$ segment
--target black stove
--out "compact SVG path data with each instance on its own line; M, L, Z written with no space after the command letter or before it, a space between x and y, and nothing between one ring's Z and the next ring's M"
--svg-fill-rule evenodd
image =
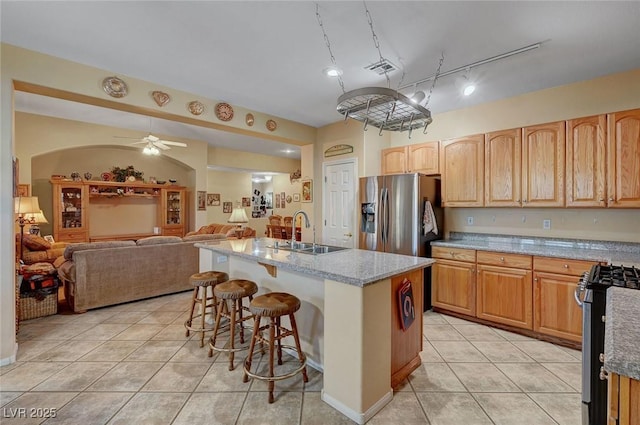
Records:
M601 425L607 423L607 375L604 369L604 347L606 312L606 290L611 287L619 287L634 290L640 290L640 268L610 265L594 265L589 272L583 275L576 289L576 300L583 310L582 355L582 396L583 410L582 415L583 425Z
M624 287L631 289L640 289L640 270L634 267L615 266L609 265L598 265L593 268L587 280L587 288L596 288L604 286L607 287L611 286Z

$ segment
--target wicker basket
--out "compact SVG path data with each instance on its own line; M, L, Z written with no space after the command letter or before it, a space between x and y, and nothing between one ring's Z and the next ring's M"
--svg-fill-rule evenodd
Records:
M50 293L41 290L30 293L20 293L20 301L19 316L21 321L51 315L57 314L58 299L57 286L54 292Z

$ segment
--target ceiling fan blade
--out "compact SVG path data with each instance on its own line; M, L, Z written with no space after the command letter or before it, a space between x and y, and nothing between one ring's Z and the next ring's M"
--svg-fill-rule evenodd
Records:
M152 142L156 142L160 140L158 137L151 135L153 134L148 134L150 135L146 136L146 139Z
M134 137L120 136L112 136L113 138L130 139L135 140L139 140L142 138L138 137Z
M147 144L149 143L145 140L141 140L143 141L133 142L130 144Z
M154 142L153 141L153 145L163 150L166 150L171 149L161 141L159 140Z
M179 142L164 140L159 140L159 142L160 142L167 145L183 147L187 147L187 144L183 143L184 142Z

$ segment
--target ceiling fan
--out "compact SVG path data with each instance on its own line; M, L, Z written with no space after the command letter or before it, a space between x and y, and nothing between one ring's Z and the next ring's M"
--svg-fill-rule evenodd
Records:
M187 147L186 143L166 140L162 140L155 136L150 133L138 141L130 144L144 144L143 153L149 155L160 155L160 150L166 150L170 149L170 146ZM113 136L117 138L134 139L138 139L136 138L126 137L122 136Z

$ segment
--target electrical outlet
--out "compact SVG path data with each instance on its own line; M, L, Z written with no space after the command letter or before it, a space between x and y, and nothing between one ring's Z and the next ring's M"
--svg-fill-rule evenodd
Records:
M543 222L543 229L548 230L551 228L551 220L549 219L544 219Z
M223 256L218 256L216 259L216 261L218 264L227 262L228 258L227 256L221 255Z
M469 225L473 225L474 221L474 218L472 216L468 216L470 217L467 217L467 224Z

